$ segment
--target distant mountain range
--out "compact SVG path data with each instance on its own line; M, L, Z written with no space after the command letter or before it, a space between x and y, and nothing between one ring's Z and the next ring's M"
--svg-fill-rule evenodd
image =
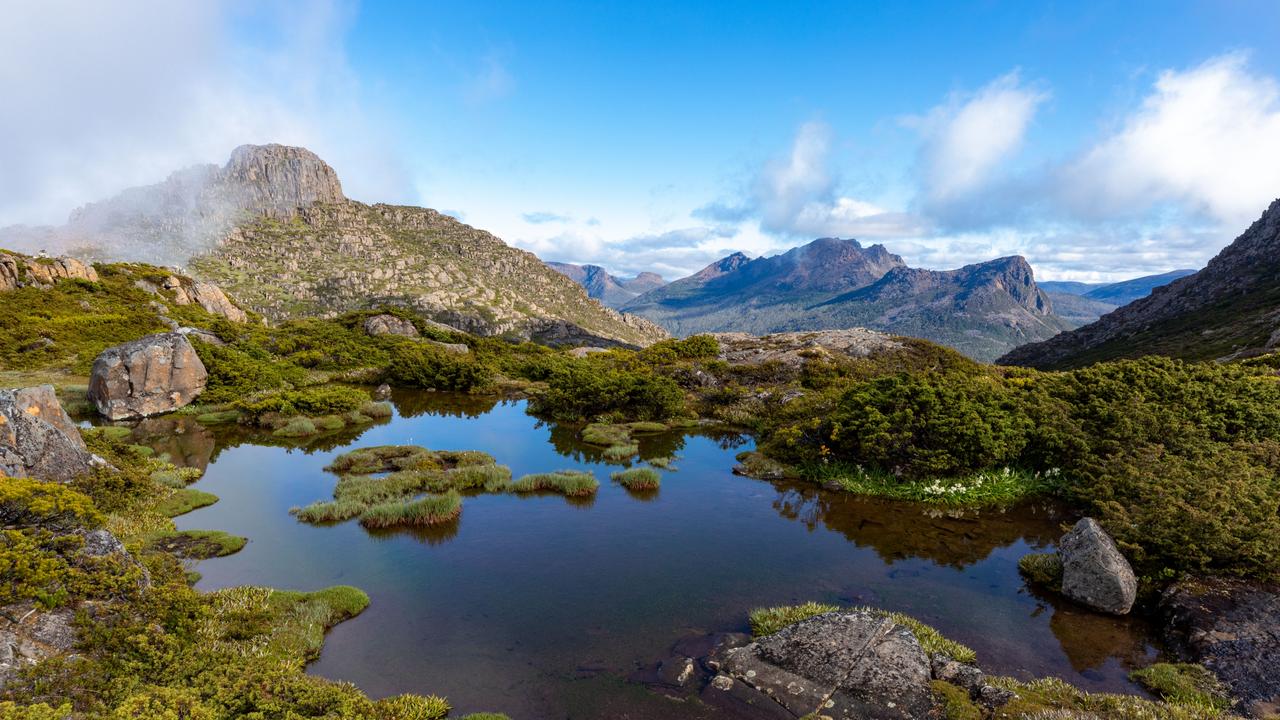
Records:
M1189 359L1210 359L1247 356L1280 348L1280 200L1276 201L1241 235L1199 271L1176 280L1086 326L1042 342L1021 346L999 359L1001 363L1046 368L1071 368L1102 360L1156 354Z
M545 263L553 269L565 275L585 288L589 297L596 299L610 307L618 308L642 294L666 285L666 281L660 276L651 272L643 272L632 278L619 278L608 273L604 268L597 265L579 265L549 261Z
M1018 344L1047 338L1074 325L1054 313L1051 299L1036 285L1031 268L1022 257L1008 257L948 271L914 269L881 245L864 246L852 239L823 238L776 256L751 259L739 253L723 258L694 274L646 293L622 306L625 311L649 318L677 335L724 331L760 333L862 326L891 333L921 337L952 346L977 359L990 360Z
M624 315L588 297L580 285L545 266L535 255L509 246L496 237L429 208L357 203L345 197L335 170L308 149L276 145L237 147L226 166L202 165L177 172L156 185L135 188L76 210L63 227L0 227L0 247L185 267L197 278L217 283L242 303L274 321L303 316L332 316L345 311L389 304L411 307L429 318L472 333L561 343L645 345L668 335L646 319Z
M1066 281L1039 281L1039 287L1050 295L1056 313L1076 326L1088 324L1117 308L1149 295L1155 289L1194 272L1194 270L1176 270L1166 273L1141 277L1114 283L1089 283Z

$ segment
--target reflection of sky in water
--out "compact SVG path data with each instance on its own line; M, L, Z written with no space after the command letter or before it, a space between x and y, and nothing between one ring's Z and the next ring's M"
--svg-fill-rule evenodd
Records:
M680 445L674 471L664 471L662 489L641 501L607 479L612 467L588 461L597 454L524 413L524 403L503 403L480 417L426 414L428 407L449 403L449 396L423 393L396 398L413 415L364 431L355 445L417 444L436 449L474 449L489 452L518 475L574 467L593 469L602 486L595 501L575 506L556 496L467 496L458 526L445 531L369 534L354 522L319 528L298 523L286 513L290 507L330 497L336 478L322 469L341 450L312 452L246 444L221 447L199 487L221 496L221 502L178 519L179 528L220 528L251 538L241 554L200 563L203 589L249 582L308 590L339 583L359 586L373 597L369 611L333 631L315 673L354 681L375 696L411 691L444 693L462 711L497 709L521 718L590 716L622 694L637 717L677 717L677 706L661 698L648 713L649 697L604 680L572 680L577 667L603 666L623 673L660 656L686 632L743 628L749 607L814 599L875 604L913 614L976 649L987 670L1020 675L1058 675L1093 689L1127 687L1125 661L1149 655L1142 625L1052 607L1023 591L1015 561L1058 535L1059 520L1046 508L956 518L927 516L917 509L731 476L736 451L706 437L658 438L642 442L642 452L665 453ZM488 406L469 399L472 414Z

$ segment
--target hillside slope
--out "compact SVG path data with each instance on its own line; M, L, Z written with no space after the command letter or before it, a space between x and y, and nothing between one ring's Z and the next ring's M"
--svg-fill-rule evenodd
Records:
M389 304L411 307L437 320L480 335L500 335L553 343L646 345L667 335L661 328L640 318L624 316L591 300L580 286L546 266L532 254L506 245L499 238L430 209L362 204L345 198L336 171L308 149L275 145L237 147L226 166L202 165L178 172L156 185L129 189L112 198L76 209L66 225L54 228L0 228L0 246L71 253L101 260L126 260L189 268L194 277L221 284L247 306L275 322L293 316L334 316L342 312Z
M1203 270L1156 289L1152 294L1106 315L1096 322L1048 340L1019 347L999 359L1000 363L1045 368L1073 368L1101 360L1157 354L1188 359L1212 359L1280 346L1280 230L1280 200L1276 201L1241 235L1215 257Z

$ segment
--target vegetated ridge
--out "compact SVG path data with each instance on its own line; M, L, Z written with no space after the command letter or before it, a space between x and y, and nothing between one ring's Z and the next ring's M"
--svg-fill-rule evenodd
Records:
M1200 271L1155 289L1152 294L1106 315L1095 322L1046 341L1019 347L998 360L1004 364L1049 368L1077 367L1101 360L1136 357L1154 354L1196 360L1249 356L1280 346L1280 258L1280 200L1273 202L1263 215Z

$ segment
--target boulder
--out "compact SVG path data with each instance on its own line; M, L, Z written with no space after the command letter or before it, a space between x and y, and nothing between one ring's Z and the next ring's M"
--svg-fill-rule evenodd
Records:
M1170 586L1163 592L1159 605L1164 620L1163 629L1165 642L1185 660L1203 665L1217 676L1236 703L1235 712L1254 717L1271 717L1280 713L1280 585L1234 578L1188 577Z
M44 613L30 604L4 606L0 611L0 692L16 678L22 669L34 665L43 659L65 653L73 649L78 637L75 627L75 610L66 607Z
M913 633L886 616L865 609L828 613L803 620L748 645L727 650L718 662L727 691L738 681L770 697L796 717L814 713L835 719L873 718L904 719L927 717L935 709L931 690L932 670L930 660Z
M370 336L389 335L394 335L413 338L419 337L419 332L412 322L390 314L381 314L366 318L363 324L364 331Z
M90 470L96 459L87 449L74 423L62 408L51 385L19 389L0 390L0 476L27 477L60 482L68 481Z
M1059 541L1059 553L1063 566L1062 593L1066 597L1096 610L1123 616L1130 611L1136 598L1137 580L1131 567L1110 537L1093 518L1083 518Z
M464 355L470 352L470 347L463 343L448 343L431 340L426 340L426 342L431 345L453 354Z
M81 550L82 555L95 558L112 557L141 571L139 585L144 588L151 586L151 577L147 568L132 555L115 535L104 529L98 529L84 533L84 543Z
M88 397L97 407L100 414L112 420L146 417L173 411L187 405L204 390L207 379L206 369L186 336L178 331L147 336L138 340L110 348L99 355L93 364Z
M243 323L247 321L247 314L231 302L226 295L218 286L211 283L195 281L189 293L192 300L203 308L209 313L222 316L233 322Z
M78 259L67 257L61 257L50 260L27 260L26 265L27 276L34 282L43 285L52 285L62 280L71 279L78 279L92 282L96 282L99 278L93 266Z

